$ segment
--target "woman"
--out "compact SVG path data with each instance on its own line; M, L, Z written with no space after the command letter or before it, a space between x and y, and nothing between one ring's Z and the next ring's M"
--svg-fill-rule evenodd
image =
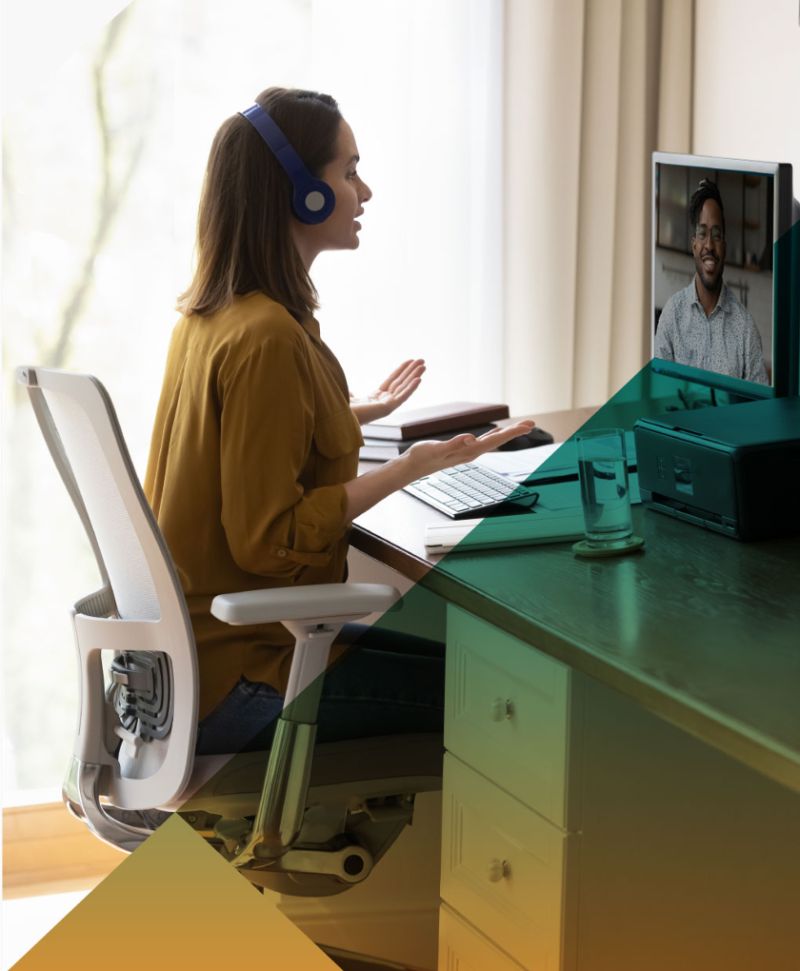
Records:
M331 97L313 92L271 88L257 98L313 175L327 183L335 196L334 210L324 222L308 225L293 213L291 181L255 127L240 113L224 122L213 141L199 209L196 274L178 305L183 314L172 336L144 488L175 561L192 618L200 669L200 732L197 752L237 751L280 712L293 641L281 624L230 628L209 613L212 598L222 592L344 581L350 522L385 496L424 475L466 461L530 429L529 421L479 438L463 434L447 442L418 443L400 457L357 478L360 423L389 413L416 389L425 366L421 360L404 362L368 402L351 401L342 367L321 339L316 319L317 295L308 272L321 251L358 248L359 218L372 193L357 172L358 153L353 134ZM370 711L382 708L381 680L406 713L418 707L417 731L441 725L441 658L419 644L411 653L389 649L370 666L361 657L359 698L368 697ZM326 678L326 698L346 696L355 669L350 661ZM326 734L325 699L320 710L320 739L336 737L335 726ZM372 735L367 715L354 730ZM363 683L367 668L375 677Z

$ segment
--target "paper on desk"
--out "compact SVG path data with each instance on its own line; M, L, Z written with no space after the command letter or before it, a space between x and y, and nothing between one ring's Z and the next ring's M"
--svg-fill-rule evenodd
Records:
M496 451L484 454L476 459L475 463L518 481L522 482L535 472L550 458L546 469L542 470L546 475L577 475L577 447L574 439L564 443L557 443L513 451ZM636 464L635 444L633 432L625 432L628 466Z
M496 451L485 453L473 461L478 464L499 474L506 475L517 480L522 481L526 478L559 449L563 444L556 443L551 445L544 445L533 448L510 451Z

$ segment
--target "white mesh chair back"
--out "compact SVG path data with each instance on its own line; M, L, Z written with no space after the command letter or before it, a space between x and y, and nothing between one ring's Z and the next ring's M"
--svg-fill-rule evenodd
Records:
M81 704L72 763L65 784L65 799L82 815L100 812L99 795L121 809L147 809L175 802L187 785L192 768L197 719L198 685L196 653L187 607L169 552L139 483L107 392L94 377L26 366L17 370L18 380L26 385L47 445L86 529L106 586L76 604L73 613L81 679ZM105 687L101 659L103 649L123 655L123 662L114 665L115 690L129 686L161 692L154 713L120 718ZM126 656L153 663L152 669L126 666ZM85 799L99 803L87 810Z

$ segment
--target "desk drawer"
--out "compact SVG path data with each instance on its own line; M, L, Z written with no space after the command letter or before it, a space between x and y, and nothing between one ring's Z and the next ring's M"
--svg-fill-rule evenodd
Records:
M562 828L573 830L580 827L580 781L583 722L583 683L581 677L564 665L458 608L448 607L444 746L460 759Z
M523 971L522 967L512 960L446 905L440 907L438 971Z
M563 971L572 964L565 958L564 941L571 956L574 949L577 894L577 859L580 837L560 830L448 754L445 758L443 788L442 878L441 893L443 900L522 965L536 971Z

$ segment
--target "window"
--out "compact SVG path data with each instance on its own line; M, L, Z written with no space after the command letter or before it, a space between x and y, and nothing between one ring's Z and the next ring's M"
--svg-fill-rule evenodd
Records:
M143 477L176 297L189 281L197 204L210 141L220 122L271 84L316 88L336 95L359 143L362 175L373 189L358 253L322 254L312 273L323 302L320 318L323 336L341 359L355 392L372 390L404 357L425 356L430 366L418 403L464 397L487 401L501 394L501 236L502 0L324 0L218 3L211 0L136 0L5 119L4 197L5 445L4 479L5 555L5 709L3 731L6 801L30 798L30 790L58 788L71 748L77 688L68 606L100 584L90 549L40 436L24 391L12 382L15 364L41 364L94 373L112 395L136 468Z

